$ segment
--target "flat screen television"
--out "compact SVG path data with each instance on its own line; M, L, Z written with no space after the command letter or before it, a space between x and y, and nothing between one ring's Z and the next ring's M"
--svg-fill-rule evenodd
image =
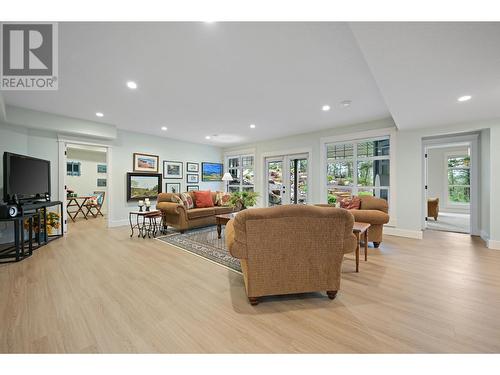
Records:
M4 174L3 178L4 202L12 202L16 196L19 201L42 200L49 200L51 191L50 180L50 161L40 159L16 154L7 152L4 152L3 161Z

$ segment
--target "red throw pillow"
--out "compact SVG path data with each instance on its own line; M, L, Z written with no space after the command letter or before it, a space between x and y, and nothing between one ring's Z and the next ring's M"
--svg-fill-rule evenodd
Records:
M360 209L361 201L359 197L358 196L354 196L351 198L345 198L340 201L340 207L346 209L350 210L353 209Z
M214 204L212 199L212 195L210 190L206 191L195 191L193 192L195 197L195 205L197 208L201 208L214 207Z

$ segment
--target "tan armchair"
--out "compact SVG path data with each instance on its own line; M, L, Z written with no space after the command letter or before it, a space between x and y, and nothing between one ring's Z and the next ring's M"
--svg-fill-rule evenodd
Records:
M439 198L428 198L427 205L427 217L433 217L436 222L439 214Z
M326 208L300 205L288 205L278 207L250 209L241 212L232 220L227 223L225 235L227 246L232 256L240 259L247 295L252 306L257 304L260 296L326 291L329 298L334 299L340 286L341 267L344 254L355 251L356 239L352 232L354 219L351 214L344 209Z

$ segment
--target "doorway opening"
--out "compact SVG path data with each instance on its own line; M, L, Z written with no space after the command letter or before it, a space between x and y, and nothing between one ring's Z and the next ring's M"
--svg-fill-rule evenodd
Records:
M106 146L68 141L60 141L60 180L63 184L60 188L60 196L65 208L64 219L67 224L65 227L70 231L76 227L88 229L95 227L107 226L109 219L110 196L109 191L110 187L109 180L110 170L109 166L110 156L110 150Z
M445 138L440 141L436 139L429 143L424 143L425 202L424 213L424 229L471 234L476 234L477 230L477 163L477 145L476 136L471 138L451 139Z
M276 156L265 158L265 170L267 183L266 202L266 207L289 204L307 204L309 199L309 184L308 180L309 160L309 153L299 154Z

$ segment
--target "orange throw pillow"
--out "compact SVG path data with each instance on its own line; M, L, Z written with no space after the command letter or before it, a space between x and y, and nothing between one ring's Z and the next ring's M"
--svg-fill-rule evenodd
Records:
M358 196L354 196L351 198L345 198L340 201L340 207L348 210L355 209L360 209L361 201L359 197Z
M195 191L193 192L195 197L195 205L197 208L201 208L214 207L214 204L212 198L211 191L209 190L207 191Z

